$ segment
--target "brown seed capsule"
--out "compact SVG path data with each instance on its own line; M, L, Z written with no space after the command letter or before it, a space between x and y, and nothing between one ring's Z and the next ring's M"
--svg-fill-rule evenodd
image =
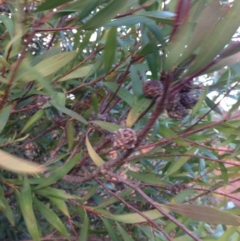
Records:
M122 128L117 131L114 132L113 137L113 144L114 148L123 150L130 149L134 148L137 140L136 132L133 129L129 128Z
M146 97L150 98L154 98L158 96L162 96L163 92L163 86L161 82L157 80L151 80L149 81L148 81L144 83L143 84L143 92L145 96Z
M191 81L183 85L182 90L181 88L180 93L189 92L193 90L194 88L195 90L194 86L195 88L193 81Z
M177 95L172 102L169 103L167 107L167 112L169 117L173 119L178 121L184 119L188 114L188 110L181 104L179 100L180 100L179 95Z
M181 93L180 96L180 101L183 106L187 109L192 109L194 107L198 100L194 97L187 93Z

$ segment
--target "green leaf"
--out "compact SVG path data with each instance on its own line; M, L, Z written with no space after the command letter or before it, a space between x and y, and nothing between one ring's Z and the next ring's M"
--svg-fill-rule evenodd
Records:
M149 18L141 16L136 16L132 15L134 16L127 16L122 18L116 19L115 19L105 25L105 27L111 27L116 26L114 27L126 26L130 26L141 23L154 23L154 21Z
M140 223L145 222L149 222L146 219L139 214L137 213L129 213L127 214L111 215L111 216L107 218L112 219L114 219L113 220L125 223L132 224ZM162 217L162 214L159 213L159 211L154 209L155 210L152 210L141 212L142 213L148 217L149 219L154 220L158 219Z
M128 170L127 174L138 180L140 180L142 182L150 184L156 184L156 183L160 184L161 181L156 177L158 176L152 173L143 174L141 173L129 171Z
M35 174L44 172L46 168L42 165L40 165L36 163L24 160L24 159L14 156L8 153L1 150L0 151L0 168L13 172L17 173L28 174Z
M45 115L45 111L42 109L41 109L37 111L27 122L24 126L22 130L21 129L21 133L24 133L25 132L37 122Z
M134 95L138 96L138 97L143 95L142 86L142 82L141 82L138 74L136 68L132 65L130 68L130 73L132 84L133 91Z
M84 221L81 229L79 237L79 241L87 241L88 236L90 227L90 221L88 217L86 210L85 212Z
M81 157L82 155L82 153L78 153L69 161L60 167L54 170L49 177L43 179L41 183L35 188L33 189L35 190L43 188L51 185L55 183L59 180L65 175L74 167Z
M119 87L116 83L104 82L103 84L114 93L115 93L118 90L117 96L118 96L129 105L132 106L133 106L135 101L134 102L134 97L133 95L129 93L129 91L124 88L120 87L119 90L118 89L118 87Z
M0 198L0 211L4 210L6 207L1 199L1 196Z
M134 241L128 234L121 226L118 222L116 222L117 226L118 229L124 241Z
M40 235L37 222L35 216L33 209L32 202L32 195L31 190L28 179L25 175L24 177L23 188L20 193L19 198L20 206L22 213L27 229L34 241L40 241Z
M97 190L98 190L98 186L96 185L89 187L88 190L87 194L80 200L83 202L84 202L88 200L95 194L96 194Z
M33 190L33 192L39 195L49 198L51 197L65 200L68 199L79 199L79 197L75 195L72 195L66 192L65 190L59 189L48 187L44 188L35 190Z
M186 154L188 156L183 156L181 157L172 164L169 169L167 173L168 176L172 175L174 173L180 169L191 157L191 155L193 155L196 151L199 148L195 147L193 147L185 153L182 155Z
M64 200L57 198L53 197L49 197L49 198L53 205L54 205L65 215L69 218L70 218L70 214L69 213L68 208Z
M111 239L112 240L116 241L120 241L120 239L117 234L115 230L115 229L108 220L102 217L101 216L101 220L102 220L104 225L106 228L109 235Z
M0 17L0 21L2 21L6 28L11 38L12 39L14 35L14 24L12 20L13 19L5 15L1 14Z
M9 118L11 111L12 106L10 105L6 105L0 112L0 121L1 119L0 124L0 133L1 133L7 122Z
M199 52L198 57L191 69L189 70L188 74L194 73L197 70L207 65L213 58L217 56L220 52L229 42L236 31L240 24L240 20L238 17L240 9L240 1L234 1L232 7L223 9L218 1L218 7L222 12L225 10L224 14L219 20L218 16L217 22L213 29L211 30L211 34L206 37L204 41L202 41L201 47ZM209 18L205 19L205 27L209 25ZM215 6L212 10L210 15L218 9ZM218 38L215 37L218 36ZM211 46L211 48L208 47Z
M133 107L128 114L126 121L126 125L127 127L131 127L135 124L142 112L143 112L148 108L152 101L146 98L142 98L136 102L133 106Z
M202 94L197 103L193 108L191 114L192 117L194 117L202 106L203 103L206 98L206 96L208 92L208 88L205 88Z
M34 70L36 71L43 77L49 76L49 75L57 72L58 71L76 57L77 53L78 52L73 51L71 52L60 53L46 59L45 59L36 65L32 67L32 73L29 73L29 68L24 72L21 74L19 74L17 80L19 79L23 79L25 81L31 81L36 79L35 77Z
M217 106L215 106L215 103L210 99L206 96L205 101L205 102L209 107L210 108L212 109L212 107L214 111L219 114L222 115L221 109Z
M54 92L51 97L52 101L53 101L58 104L64 106L65 106L66 102L66 97L64 93L60 92Z
M2 210L1 210L5 215L8 220L13 227L15 224L14 215L12 210L9 204L9 202L4 195L4 192L2 186L0 186L0 199L3 205L4 205L4 209Z
M102 166L105 162L103 160L96 152L93 148L88 138L88 135L86 135L86 144L89 155L93 161L98 167Z
M229 184L228 171L224 164L223 163L219 163L220 171L221 169L222 178L224 182L225 185L228 185Z
M119 1L111 1L106 7L101 10L86 23L83 27L83 29L88 30L93 30L98 28L102 26L118 14L119 14L124 7L128 2L128 0L123 0Z
M113 123L101 121L91 121L91 123L92 123L99 126L100 127L112 133L115 131L116 131L121 128L124 128L121 126Z
M65 107L66 106L59 105L53 101L49 101L49 103L61 112L64 113L69 116L83 123L84 124L88 124L88 123L82 116L71 110Z
M34 205L36 206L39 211L43 216L49 223L50 224L58 230L59 232L60 233L69 240L70 240L69 237L68 232L61 220L59 218L54 211L53 211L44 204L41 202L36 198L34 198Z
M205 71L204 73L211 73L215 71L219 70L226 66L230 66L234 64L239 62L240 60L240 54L239 52L237 53L232 55L228 57L220 59L219 61L210 68Z
M67 123L67 130L66 130L68 145L68 150L71 150L73 146L74 142L74 135L75 131L73 123L71 120L68 120Z
M117 28L115 27L113 27L108 31L107 36L106 42L103 54L104 58L104 66L107 73L111 68L114 60L114 59L116 51L117 33Z
M91 73L95 71L94 69L94 65L86 65L88 66L84 66L80 67L66 75L65 75L56 81L59 82L60 82L72 79L77 79L82 78L87 76Z
M169 204L167 205L163 204L159 204L160 206L170 210L171 211L178 213L185 217L204 222L208 223L217 224L222 224L235 226L239 226L240 222L240 218L238 216L227 213L229 212L222 211L212 207L198 205L192 204Z
M136 14L139 15L151 18L156 19L163 23L172 25L174 21L174 17L175 19L176 14L171 12L165 11L148 11L144 12L138 13Z
M49 10L57 7L63 5L63 4L71 1L72 0L47 0L45 1L37 7L37 11L36 9L35 12L39 12Z

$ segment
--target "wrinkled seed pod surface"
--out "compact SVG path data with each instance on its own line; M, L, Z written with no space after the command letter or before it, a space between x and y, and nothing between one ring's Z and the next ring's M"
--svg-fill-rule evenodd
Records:
M176 105L180 103L180 95L178 94L176 94L172 100L171 99L167 105L167 109L166 107L167 111L170 111L175 108Z
M146 97L150 98L154 98L158 96L161 96L163 93L163 86L161 82L157 80L151 80L149 81L148 81L144 83L143 84L143 92L145 96Z
M180 103L176 103L170 110L168 107L167 112L168 116L173 119L178 121L184 119L188 114L189 113L187 109Z
M198 98L196 98L191 95L187 93L181 93L180 96L180 101L183 106L188 109L192 109L194 107L198 100L196 99Z
M180 91L180 93L189 92L193 90L195 86L194 85L193 81L191 81L183 85L183 87Z
M119 149L123 150L130 149L134 148L137 140L136 132L133 129L129 128L122 128L117 131L114 132L113 137L113 145L115 149Z

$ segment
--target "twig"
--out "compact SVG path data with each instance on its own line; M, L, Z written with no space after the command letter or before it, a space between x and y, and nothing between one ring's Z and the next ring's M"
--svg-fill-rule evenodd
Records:
M68 182L75 183L83 183L87 181L92 180L98 176L102 171L106 169L107 170L112 167L117 165L122 162L133 153L134 150L140 145L142 141L154 124L159 115L163 112L166 100L167 100L168 95L168 91L171 81L172 80L171 75L168 75L164 84L164 94L162 98L157 98L156 103L156 107L151 116L148 122L139 135L136 143L135 148L126 150L121 156L104 163L101 167L99 167L94 171L90 174L84 177L76 177L67 175L62 179Z
M161 227L155 222L143 213L141 212L137 209L125 201L125 200L114 193L107 188L106 188L104 184L96 178L95 180L109 193L116 198L126 205L127 207L137 213L144 218L153 226L155 226L155 228L156 228L165 236L167 240L172 241L171 237L166 233L162 227Z
M138 187L132 183L128 181L127 181L118 175L109 171L104 171L104 173L105 173L116 179L120 182L125 184L133 189L138 193L150 204L157 209L160 213L166 217L180 228L187 234L191 237L196 241L203 241L192 232L183 224L181 223L171 215L164 210L149 197Z

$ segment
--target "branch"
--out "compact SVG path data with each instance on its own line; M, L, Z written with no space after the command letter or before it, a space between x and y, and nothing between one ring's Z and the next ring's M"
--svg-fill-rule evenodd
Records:
M106 188L104 184L97 179L95 179L105 190L113 196L118 199L123 203L130 209L137 213L144 218L153 226L159 230L164 235L168 241L172 241L171 237L166 233L162 227L161 227L155 222L143 213L141 212L137 209L128 203L122 198L117 195L111 191L109 190L111 189Z
M157 209L160 213L166 217L180 228L187 234L191 237L196 241L203 241L199 238L192 232L183 224L181 223L171 215L168 213L157 204L140 189L140 188L128 181L127 181L118 175L115 174L109 171L105 171L104 173L106 173L110 175L112 177L116 179L120 182L125 184L133 189L138 193L150 204Z
M126 150L123 154L115 159L113 159L104 163L101 167L99 167L94 171L88 175L84 177L76 177L67 175L62 179L68 182L75 183L83 183L87 181L92 180L98 176L103 170L107 170L117 165L122 162L131 155L136 148L140 145L142 141L148 133L149 131L152 127L160 114L164 111L165 107L165 104L168 98L168 92L170 84L172 79L172 75L168 75L164 83L164 94L162 98L161 97L157 98L156 103L156 107L144 129L141 131L139 135L136 143L135 148Z

